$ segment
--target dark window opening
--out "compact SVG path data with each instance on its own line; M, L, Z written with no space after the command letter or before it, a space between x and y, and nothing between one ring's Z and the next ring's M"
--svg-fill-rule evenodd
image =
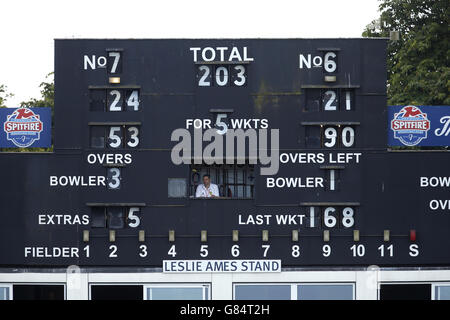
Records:
M19 284L21 285L13 285L13 300L64 300L65 296L65 290L64 285L25 285Z
M91 300L143 300L143 285L91 285Z
M431 284L382 284L380 287L380 300L431 300Z
M190 193L191 197L195 197L197 187L203 183L203 176L206 174L210 175L211 183L218 186L220 197L231 198L240 198L249 199L254 197L254 184L255 180L254 165L249 164L237 165L206 165L192 165L190 172Z

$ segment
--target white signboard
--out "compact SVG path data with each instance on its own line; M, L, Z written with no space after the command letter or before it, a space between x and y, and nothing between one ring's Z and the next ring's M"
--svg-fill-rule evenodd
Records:
M163 273L211 273L234 272L281 272L281 260L163 260Z

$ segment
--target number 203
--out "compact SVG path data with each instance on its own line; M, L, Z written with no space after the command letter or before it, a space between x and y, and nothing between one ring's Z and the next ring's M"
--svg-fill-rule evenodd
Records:
M245 66L241 65L215 66L206 65L202 65L198 67L197 73L198 85L200 87L205 87L216 86L220 87L229 86L236 86L238 87L245 86L247 81L247 70Z

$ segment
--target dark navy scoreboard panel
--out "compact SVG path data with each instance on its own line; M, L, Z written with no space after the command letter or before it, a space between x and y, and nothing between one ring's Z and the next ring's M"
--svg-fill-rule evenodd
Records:
M55 40L55 73L54 154L0 153L1 182L0 264L4 266L137 266L162 267L162 260L241 259L281 259L283 267L310 266L409 266L446 265L450 264L449 155L444 152L387 152L387 128L385 39L289 39L187 40ZM194 134L193 123L210 124L216 132L227 128L224 138L241 123L244 129L271 136L278 129L279 155L271 160L280 166L274 174L264 175L260 170L268 164L252 164L247 156L244 164L209 165L205 163L173 164L172 150L178 142L170 139L177 128ZM222 192L220 199L195 199L195 188L204 173L209 173ZM191 147L207 148L208 142L204 141ZM258 150L263 149L258 138Z

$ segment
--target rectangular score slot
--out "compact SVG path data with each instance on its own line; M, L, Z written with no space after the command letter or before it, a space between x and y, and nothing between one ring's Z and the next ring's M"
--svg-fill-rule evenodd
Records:
M338 88L330 87L328 88L323 88L319 89L315 88L306 88L305 91L306 99L305 110L311 112L315 112L322 111L326 112L331 111L339 112L354 111L355 109L355 93L353 88Z
M328 169L326 170L325 171L325 190L330 191L337 191L339 190L340 182L340 170L334 169Z
M99 89L89 89L89 97L90 111L97 112L136 112L141 110L142 106L141 96L140 93L140 89L136 88L103 88Z
M325 229L346 229L355 227L355 219L356 213L354 207L338 207L328 206L326 207L322 207L320 212L321 216L322 228Z
M91 208L91 212L90 223L92 228L106 228L106 221L105 208L103 207L93 207Z
M305 110L311 112L316 112L320 111L321 105L321 90L319 89L305 89L306 102L305 106Z
M196 79L198 87L209 87L213 86L220 87L225 87L230 86L239 87L246 86L247 82L247 65L226 64L216 65L208 64L210 65L196 65Z
M91 126L90 129L90 147L93 148L101 149L105 148L105 127L101 126Z
M324 51L323 56L323 70L325 75L336 74L338 73L338 51L333 51L329 50L331 51Z
M325 148L351 148L355 146L355 137L356 139L355 130L355 126L339 125L322 125L321 128L321 146Z
M125 227L124 210L123 208L119 207L109 207L106 209L107 213L108 227L110 229L122 229Z
M90 107L90 111L97 111L103 112L105 111L106 103L106 90L89 90L89 94L90 102L89 100Z
M106 173L107 181L107 188L113 190L118 190L121 188L121 184L122 176L121 168L113 167L109 168L107 168L107 175Z
M118 112L123 111L124 97L124 96L121 90L114 89L112 90L107 90L107 99L106 110L109 112Z
M100 125L91 125L90 130L90 147L92 148L101 149L105 148L112 149L131 149L138 148L140 144L140 125L125 125L119 124L117 125L106 126Z
M355 101L355 95L353 90L346 89L348 90L341 89L340 100L340 110L347 111L354 111L356 106Z
M306 210L305 215L306 213L307 225L305 225L309 228L318 228L321 226L320 217L320 207L307 207Z
M107 60L107 68L108 74L112 75L116 75L122 73L122 61L123 55L122 57L123 52L121 51L116 51L110 50L112 51L108 51Z
M132 207L110 206L107 207L101 206L97 207L91 207L90 224L91 228L106 228L113 229L136 228L140 226L142 220L141 211L140 207Z
M305 142L306 148L320 148L321 146L321 127L319 126L306 126L305 129Z

